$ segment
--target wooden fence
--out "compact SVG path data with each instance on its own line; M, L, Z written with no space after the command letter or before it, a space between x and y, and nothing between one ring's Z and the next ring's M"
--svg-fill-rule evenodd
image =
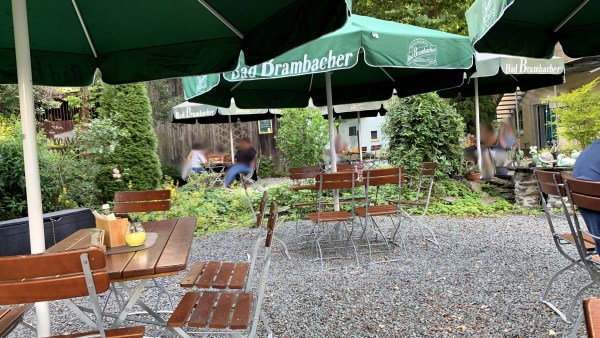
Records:
M208 125L198 124L177 124L165 122L155 125L156 134L158 139L158 149L159 155L163 163L178 164L189 154L191 147L194 142L198 142L207 144L214 148L224 148L229 155L229 131L228 124L223 124L219 125L213 124ZM276 135L279 126L277 119L273 119L273 133L267 134L259 134L259 129L258 122L234 123L234 139L238 139L241 137L249 137L253 146L257 151L261 157L270 157L273 159L275 168L278 172L282 170L282 154L278 151L274 135Z

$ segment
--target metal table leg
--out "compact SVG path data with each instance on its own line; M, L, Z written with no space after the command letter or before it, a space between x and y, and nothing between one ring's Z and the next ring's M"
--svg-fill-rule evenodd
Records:
M156 320L155 325L166 326L165 320L156 312L143 302L140 298L142 292L150 280L151 279L146 279L140 281L136 287L132 289L123 282L118 284L122 289L129 297L126 302L123 309L118 315L116 319L113 323L110 328L116 328L122 325L126 319L128 315L132 312L133 308L136 304L143 308L147 313Z

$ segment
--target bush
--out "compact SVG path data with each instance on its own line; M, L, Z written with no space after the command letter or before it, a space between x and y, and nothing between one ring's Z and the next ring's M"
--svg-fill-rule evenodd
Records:
M446 177L452 172L459 169L462 163L463 151L460 140L464 132L465 126L462 118L453 107L434 93L430 93L406 98L397 98L390 101L387 108L388 112L382 129L388 140L388 154L390 162L394 165L403 166L410 174L416 174L422 162L438 162L438 169L435 174L439 177Z
M153 125L150 105L145 84L140 83L116 86L106 85L100 99L100 118L111 119L117 128L127 131L128 137L122 138L119 145L114 147L114 152L103 152L102 156L98 156L97 161L100 166L95 181L101 192L101 198L106 201L112 200L115 191L134 190L152 190L158 187L162 179L161 165L157 153L157 140Z
M323 156L323 151L329 140L328 131L328 124L321 114L319 109L286 109L279 121L280 125L276 136L277 146L287 156L289 167L301 167L318 165Z
M474 135L476 131L475 106L475 102L474 98L463 98L459 99L453 99L449 101L456 109L458 113L462 116L466 126L466 132L470 133ZM494 101L493 96L480 96L480 120L482 124L488 123L491 124L496 120L496 104Z

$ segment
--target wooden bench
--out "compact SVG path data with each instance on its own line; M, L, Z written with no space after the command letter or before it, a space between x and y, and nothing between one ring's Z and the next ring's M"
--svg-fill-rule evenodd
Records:
M23 319L24 315L32 308L32 304L16 306L6 309L0 309L0 337L4 337L8 335Z
M7 257L0 257L0 270L2 274L0 278L0 305L10 305L67 299L88 296L94 301L90 302L96 305L95 311L97 328L105 337L120 338L141 338L144 333L144 327L136 327L112 330L104 330L102 316L98 301L97 294L107 291L109 287L108 273L105 271L106 263L104 251L97 247L89 247L83 249L53 253ZM76 337L89 335L94 332L68 335L65 337ZM3 317L9 322L10 317L19 313L11 314L12 310Z
M246 332L251 337L255 338L264 297L271 257L271 246L278 215L277 205L273 202L270 208L265 245L264 263L257 292L206 291L194 291L186 293L167 322L167 326L175 333L182 337L190 337L184 328L192 328L195 332L199 330L207 330L213 333L233 334L232 330ZM219 267L223 268L224 263L219 265L213 264L213 270ZM224 273L222 280L224 284L229 275ZM211 276L205 280L210 281Z

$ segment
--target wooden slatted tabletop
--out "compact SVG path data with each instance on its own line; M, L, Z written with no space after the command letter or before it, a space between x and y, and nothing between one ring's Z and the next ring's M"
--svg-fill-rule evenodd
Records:
M142 223L146 231L158 233L158 238L155 244L148 249L132 252L108 255L106 268L111 282L118 282L130 280L137 280L172 275L186 269L196 223L196 217L172 219ZM94 229L82 229L61 241L47 250L48 253L81 248L89 244L91 233Z
M587 329L587 333L589 338L596 338L600 337L600 298L590 298L584 300L583 305L586 325Z

